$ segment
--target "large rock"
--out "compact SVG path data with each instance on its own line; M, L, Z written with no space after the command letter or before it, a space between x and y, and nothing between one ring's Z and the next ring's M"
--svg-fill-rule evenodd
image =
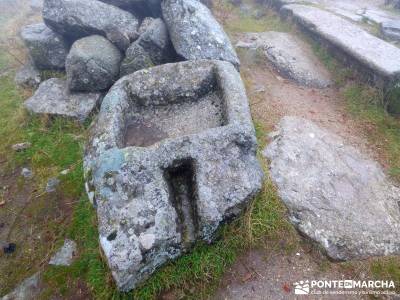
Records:
M168 31L164 22L160 19L155 19L147 26L145 31L138 40L133 43L126 51L126 56L121 65L121 76L129 74L141 69L158 65L169 62L173 59L174 55L173 47L169 38Z
M238 73L230 63L203 60L164 65L136 72L122 78L113 86L104 100L97 120L92 130L84 161L88 195L96 206L99 223L100 242L118 287L126 292L142 282L160 266L190 250L197 240L211 242L221 224L239 215L261 187L263 174L256 156L257 144L244 87Z
M337 136L319 128L311 122L300 118L286 117L280 123L279 128L271 144L267 147L265 154L271 161L270 169L272 178L276 185L280 196L288 208L291 222L296 226L301 233L320 244L331 258L338 260L360 259L374 256L400 254L400 189L395 187L389 182L378 164L364 157L355 148L345 145L342 139Z
M41 83L38 89L32 97L27 100L24 104L27 110L33 113L54 116L61 116L78 120L79 121L84 122L91 113L98 105L102 97L101 93L70 93L64 80L55 78L52 78Z
M122 55L118 49L112 43L102 36L96 35L80 39L74 43L69 54L68 54L66 62L66 69L68 86L71 91L100 91L108 89L119 77L119 73L120 63L122 59Z
M44 0L43 16L44 20L47 25L60 34L67 36L74 40L86 36L96 34L100 34L104 36L117 46L119 49L124 50L128 48L131 42L137 38L138 19L130 13L113 6L101 2L96 0L87 0L83 1L77 0Z
M34 24L23 27L21 34L23 40L29 51L31 57L36 67L42 70L56 70L63 69L65 65L65 60L69 50L69 46L62 36L54 32L43 23L37 23L39 24Z
M332 49L336 49L334 53L339 58L356 69L367 80L381 86L391 85L399 79L400 73L400 49L387 42L372 35L357 25L333 14L316 7L293 4L283 6L280 11L285 15L289 15L308 32L321 41L325 43Z
M239 60L233 48L229 39L219 24L215 19L208 8L200 2L196 0L166 0L162 2L162 14L167 25L172 42L177 53L187 60L210 59L221 60L231 62L237 69L240 64Z
M329 74L323 66L308 47L294 36L292 34L280 32L265 32L261 33L246 33L236 47L247 48L257 51L262 51L275 68L284 76L294 80L299 84L311 87L324 88L331 84Z
M156 17L161 15L161 0L99 0L101 1L105 3L106 3L129 10L140 16L144 17L149 16L156 16Z
M37 88L41 82L42 78L41 73L37 70L35 66L31 60L27 60L29 61L17 71L15 77L15 83L19 86L23 87L24 88Z

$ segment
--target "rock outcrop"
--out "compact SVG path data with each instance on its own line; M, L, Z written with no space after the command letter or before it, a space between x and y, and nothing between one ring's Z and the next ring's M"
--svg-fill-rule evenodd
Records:
M364 259L371 256L392 255L400 255L400 189L392 185L385 176L381 168L374 162L364 157L355 148L345 145L342 139L337 136L319 128L311 122L304 119L293 117L286 117L280 122L278 130L274 135L272 143L268 145L264 153L271 162L270 166L272 179L277 186L279 195L289 210L290 220L301 233L318 243L326 251L328 256L336 260Z
M54 32L43 23L38 23L23 27L21 31L21 36L26 46L29 50L30 55L36 67L42 70L57 70L64 69L65 64L65 60L69 50L69 46L62 36Z
M138 20L135 16L128 12L96 0L87 0L83 1L77 0L45 0L43 10L43 18L46 24L55 31L74 40L90 35L101 34L117 46L120 50L125 51L129 46L131 42L138 38Z
M118 286L122 290L130 290L142 282L160 266L190 250L196 241L212 242L220 225L241 213L249 201L261 188L263 174L256 156L257 144L244 88L238 73L229 62L203 60L164 65L136 72L119 80L105 97L96 123L92 130L84 161L88 194L97 209L101 245Z
M147 25L145 30L138 40L133 43L126 51L126 56L121 65L121 76L129 74L141 69L155 66L172 61L174 56L174 51L164 22L160 19L153 19L151 24Z
M67 57L66 64L66 69L68 86L71 91L76 91L80 92L87 91L91 92L98 91L102 91L108 89L119 77L119 71L122 55L118 49L112 43L102 36L94 35L76 41L73 45Z
M237 68L239 68L240 63L235 51L229 39L219 24L215 19L208 8L203 4L196 0L166 0L162 2L162 14L168 28L171 40L177 53L186 60L211 59L231 62Z
M72 93L68 90L66 82L62 79L52 78L41 83L38 89L32 97L27 100L24 104L27 110L33 113L44 115L57 116L63 116L63 117L75 119L82 122L86 120L87 118L98 105L101 99L102 95L101 93Z
M305 86L320 88L325 88L331 84L329 73L325 69L319 61L314 55L311 50L294 36L292 34L280 32L274 32L255 33L246 33L236 47L262 51L261 52L265 55L267 59L283 76L293 80L298 83Z
M344 61L347 65L351 64L365 80L372 82L381 87L388 87L398 80L400 76L400 49L385 41L374 36L355 24L331 13L316 7L296 4L282 6L281 11L282 14L291 17L304 29L314 37L332 49L336 49L336 56Z

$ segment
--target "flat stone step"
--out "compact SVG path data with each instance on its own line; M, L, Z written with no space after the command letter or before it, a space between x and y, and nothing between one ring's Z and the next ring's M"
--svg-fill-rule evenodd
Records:
M240 48L258 51L262 51L266 58L282 76L291 79L297 83L304 86L319 88L325 88L331 84L330 75L312 51L311 47L307 44L303 42L295 36L289 33L268 31L260 33L244 33L236 46Z
M277 187L279 195L287 207L289 214L289 219L302 234L320 244L330 258L337 260L363 259L373 256L400 255L400 189L392 184L378 164L361 153L355 148L345 144L342 138L326 130L320 128L312 122L302 118L286 116L281 120L275 133L271 134L272 140L264 152L265 157L270 160L270 171L271 177Z
M383 87L399 79L400 71L400 49L383 40L372 35L360 27L344 19L324 10L315 7L295 4L291 4L282 6L280 11L283 16L290 16L299 25L320 42L327 44L328 48L331 48L338 58L357 70L366 80Z

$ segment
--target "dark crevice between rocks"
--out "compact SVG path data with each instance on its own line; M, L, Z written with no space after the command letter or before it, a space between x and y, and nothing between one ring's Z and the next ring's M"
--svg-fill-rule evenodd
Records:
M182 244L183 250L189 249L193 244L197 238L199 227L198 220L197 201L198 197L197 194L196 181L194 167L194 162L189 159L187 160L181 161L174 163L172 167L168 168L164 171L164 176L169 188L170 200L177 214L177 228L182 238Z

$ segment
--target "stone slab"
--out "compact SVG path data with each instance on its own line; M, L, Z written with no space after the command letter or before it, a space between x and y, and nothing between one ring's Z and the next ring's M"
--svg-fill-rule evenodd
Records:
M25 101L24 105L29 112L41 115L60 116L75 119L81 122L85 121L96 107L97 107L102 97L102 93L72 93L68 90L66 82L63 79L53 78L43 82L32 97Z
M298 83L305 86L320 88L324 88L330 85L331 83L329 74L312 52L308 45L298 39L293 35L289 33L277 32L270 31L261 33L245 33L236 46L240 48L254 49L258 49L264 53L267 59L283 76L293 80Z
M387 83L398 79L400 74L400 49L383 40L371 35L360 27L344 19L333 14L318 8L304 5L290 4L292 5L286 5L281 8L281 13L286 16L290 16L300 25L312 34L340 50L346 55L359 64L365 70L370 70L373 81Z
M326 130L320 128L310 121L295 117L284 117L281 121L271 143L267 147L263 154L271 161L270 167L272 179L277 186L279 195L288 208L290 221L294 224L301 233L318 243L332 259L339 260L364 259L371 256L400 255L400 189L392 184L386 177L379 165L366 157L353 147L346 145L342 139Z

